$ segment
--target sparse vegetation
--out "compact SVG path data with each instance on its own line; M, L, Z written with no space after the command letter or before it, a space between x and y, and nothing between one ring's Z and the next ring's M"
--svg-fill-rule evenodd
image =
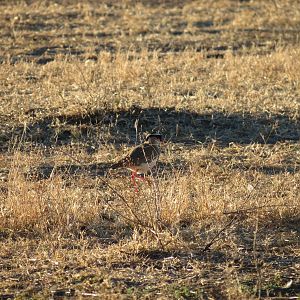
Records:
M171 299L243 299L299 297L300 293L300 115L300 47L299 43L300 9L298 1L275 0L271 1L119 1L60 1L0 1L0 63L0 123L0 299L10 299L76 297L80 298ZM139 181L139 193L134 192L127 171L109 172L109 165L129 148L142 140L144 132L161 132L167 140L151 186Z

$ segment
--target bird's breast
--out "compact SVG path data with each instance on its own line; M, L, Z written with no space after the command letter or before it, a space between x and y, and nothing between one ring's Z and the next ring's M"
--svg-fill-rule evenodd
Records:
M141 164L137 166L133 166L129 167L130 170L135 172L144 174L151 170L156 164L157 163L157 159L154 160L148 163L141 163Z

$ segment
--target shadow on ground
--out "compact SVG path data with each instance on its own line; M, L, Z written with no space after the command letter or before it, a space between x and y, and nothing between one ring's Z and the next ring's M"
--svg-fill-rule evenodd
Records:
M300 132L299 119L291 119L288 115L280 114L272 114L230 113L217 111L207 114L196 113L188 110L177 110L173 107L169 108L148 108L132 107L128 110L111 111L97 110L85 115L71 115L49 116L42 118L36 118L34 110L29 112L31 119L25 130L23 126L13 126L5 128L0 134L1 152L7 151L11 140L21 140L35 146L51 147L74 144L85 145L87 151L96 151L101 145L101 141L118 145L125 143L131 145L141 142L136 140L136 123L139 132L161 132L165 138L173 143L180 143L186 145L192 145L214 141L221 147L227 147L230 143L245 144L257 143L268 144L274 144L279 142L300 140Z
M75 176L85 176L87 175L91 178L96 178L100 176L113 178L118 177L129 177L130 172L125 170L110 171L111 163L103 163L99 163L87 164L67 164L56 166L48 164L36 166L31 168L30 172L25 174L26 178L32 180L43 180L49 178L55 174L59 174L63 177L68 178ZM186 164L181 161L173 163L158 162L157 168L153 171L152 176L163 178L174 171L174 170L182 172L182 171L187 170L188 166L186 162ZM6 180L8 175L9 170L3 170L5 171L0 170L0 179L2 174L4 180Z

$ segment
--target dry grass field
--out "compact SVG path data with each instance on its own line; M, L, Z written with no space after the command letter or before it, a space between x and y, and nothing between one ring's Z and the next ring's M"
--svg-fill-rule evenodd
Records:
M300 299L300 2L295 0L254 0L184 1L176 0L128 1L28 0L18 1L0 0L0 299ZM139 181L139 191L135 193L127 170L109 171L109 166L132 146L141 142L145 133L161 132L166 140L158 166L151 176L152 185Z

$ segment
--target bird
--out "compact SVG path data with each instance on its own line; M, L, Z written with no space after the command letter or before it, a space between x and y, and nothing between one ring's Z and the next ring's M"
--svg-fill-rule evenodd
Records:
M156 164L160 155L161 150L160 149L160 145L163 139L161 134L155 133L157 134L148 134L146 137L145 142L133 148L127 155L111 165L111 169L126 168L131 170L131 179L135 187L136 192L137 191L136 178L143 180L146 178L140 175L141 174L145 175L150 172Z

